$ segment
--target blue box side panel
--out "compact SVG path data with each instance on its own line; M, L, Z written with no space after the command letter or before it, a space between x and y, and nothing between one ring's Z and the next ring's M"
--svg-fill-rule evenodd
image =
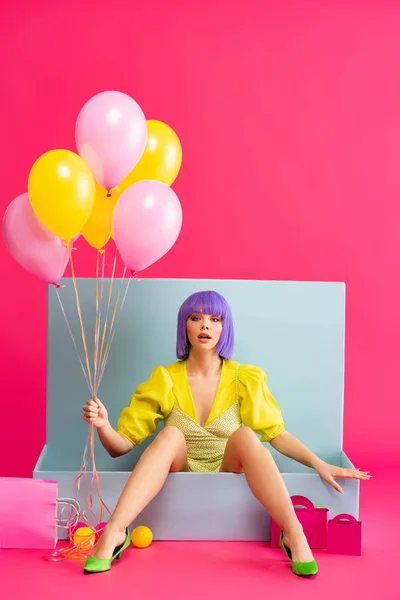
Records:
M142 524L151 527L155 540L246 540L250 541L270 539L270 520L269 516L251 493L244 476L233 474L174 473L170 474L163 489L132 523L132 527ZM358 520L359 492L359 482L355 480L342 480L341 484L345 493L341 496L330 486L321 481L318 475L310 472L309 474L284 473L283 477L290 494L301 494L309 498L315 505L329 508L329 519L341 513L353 514ZM102 498L112 512L130 473L112 472L101 472L100 477ZM77 473L65 471L48 471L45 458L39 462L33 477L48 479L56 479L59 483L59 496L65 498L70 497ZM59 529L59 539L65 539L66 534L65 530ZM87 495L90 477L82 485ZM98 514L98 504L96 494L94 500L94 510ZM82 500L79 494L76 499Z

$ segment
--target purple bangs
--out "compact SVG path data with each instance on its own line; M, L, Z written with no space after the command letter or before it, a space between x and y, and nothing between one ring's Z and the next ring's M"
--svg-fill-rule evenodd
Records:
M228 303L223 296L214 291L204 291L195 293L188 297L181 306L178 314L177 335L177 342L176 351L178 359L183 360L188 359L188 354L187 349L188 341L186 329L186 323L189 317L194 313L205 314L222 317L222 330L220 339L216 347L216 351L221 358L228 360L232 358L234 346L234 331L231 310Z

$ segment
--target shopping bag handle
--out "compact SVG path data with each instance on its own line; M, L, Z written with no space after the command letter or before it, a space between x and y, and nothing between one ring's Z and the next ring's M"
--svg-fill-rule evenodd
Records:
M316 510L313 504L307 497L300 495L293 495L295 496L291 496L291 501L292 499L293 506L302 506L311 511Z
M358 522L353 515L343 513L337 515L330 521L332 524L341 523L349 523L353 525L358 525Z

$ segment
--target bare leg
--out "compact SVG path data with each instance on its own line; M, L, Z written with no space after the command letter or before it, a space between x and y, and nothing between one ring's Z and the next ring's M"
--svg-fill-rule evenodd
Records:
M301 562L313 561L313 556L308 544L301 525L298 520L288 492L281 475L270 452L259 440L252 430L246 427L242 427L232 434L228 441L223 462L221 468L222 472L244 472L251 491L281 528L284 533L284 541L287 547L291 548L293 560Z
M161 430L153 442L143 453L128 480L124 488L113 513L110 518L98 543L91 556L98 558L111 558L115 547L123 543L126 536L125 530L136 517L161 489L167 477L169 472L186 470L187 466L185 437L176 427L168 426Z

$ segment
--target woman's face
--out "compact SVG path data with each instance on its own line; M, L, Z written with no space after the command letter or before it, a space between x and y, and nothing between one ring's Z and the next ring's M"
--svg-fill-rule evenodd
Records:
M213 351L217 345L220 339L222 330L222 319L220 316L212 315L207 315L199 313L194 313L187 319L187 334L191 348L201 351Z

